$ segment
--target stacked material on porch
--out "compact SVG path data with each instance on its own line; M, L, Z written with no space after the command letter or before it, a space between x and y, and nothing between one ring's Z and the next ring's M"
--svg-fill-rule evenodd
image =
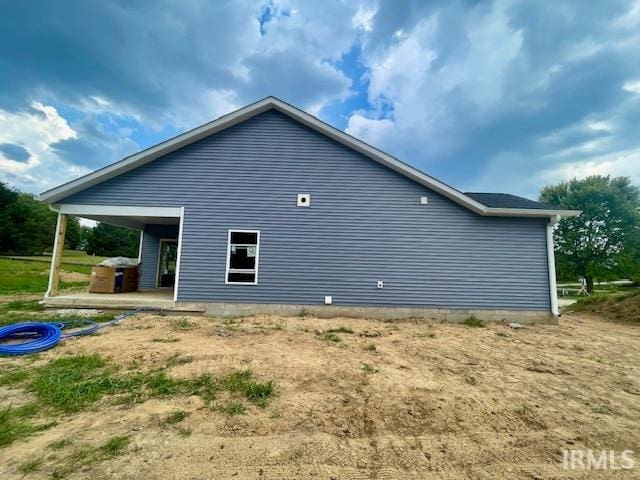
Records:
M138 288L138 269L137 260L130 259L125 257L117 257L104 260L100 265L92 267L89 292L94 293L118 293L136 291Z

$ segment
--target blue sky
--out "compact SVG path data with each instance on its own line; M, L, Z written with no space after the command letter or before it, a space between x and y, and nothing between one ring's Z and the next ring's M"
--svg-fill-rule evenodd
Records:
M26 191L37 193L112 162L263 97L273 94L465 191L503 191L536 198L542 185L592 174L628 175L640 184L640 0L581 1L363 1L142 1L106 1L101 2L61 1L3 2L0 24L0 179Z

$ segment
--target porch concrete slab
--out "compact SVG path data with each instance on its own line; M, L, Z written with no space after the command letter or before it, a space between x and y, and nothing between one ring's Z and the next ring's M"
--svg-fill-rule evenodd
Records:
M162 309L171 311L176 309L176 304L173 300L173 291L169 289L157 289L132 292L118 293L100 293L78 292L66 293L44 299L44 306L47 308L85 308L123 310L145 307ZM183 306L177 307L178 311L203 312L205 308L195 304L191 304L186 310Z

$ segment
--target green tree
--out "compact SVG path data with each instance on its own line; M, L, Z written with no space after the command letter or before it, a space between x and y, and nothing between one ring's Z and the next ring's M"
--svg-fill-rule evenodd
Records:
M134 258L138 257L140 233L139 231L111 225L104 223L98 223L96 227L86 232L86 250L88 254L93 255L113 257L114 256L122 256Z
M28 255L38 255L51 248L55 234L56 214L45 205L35 199L31 194L18 192L10 188L5 183L0 183L0 245L0 252L9 254Z
M81 232L81 227L77 218L73 217L67 217L67 223L65 237L65 247L72 250L82 250L81 245L82 241Z
M585 278L589 292L593 291L594 278L604 279L623 274L634 244L640 222L639 208L640 204L640 190L633 185L628 177L590 176L583 180L573 180L546 187L541 192L540 201L561 206L568 209L583 211L578 217L562 218L554 232L556 255L560 277L579 276Z

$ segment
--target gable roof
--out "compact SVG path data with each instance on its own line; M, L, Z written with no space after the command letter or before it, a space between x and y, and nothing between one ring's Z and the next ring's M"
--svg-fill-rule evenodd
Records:
M270 96L175 137L158 144L84 176L44 192L38 197L42 201L51 205L73 194L139 167L178 149L238 124L271 109L275 109L296 121L332 139L433 190L480 215L493 216L573 216L580 212L559 209L555 207L535 208L528 206L507 207L503 206L490 206L480 199L461 192L382 151L277 98Z

